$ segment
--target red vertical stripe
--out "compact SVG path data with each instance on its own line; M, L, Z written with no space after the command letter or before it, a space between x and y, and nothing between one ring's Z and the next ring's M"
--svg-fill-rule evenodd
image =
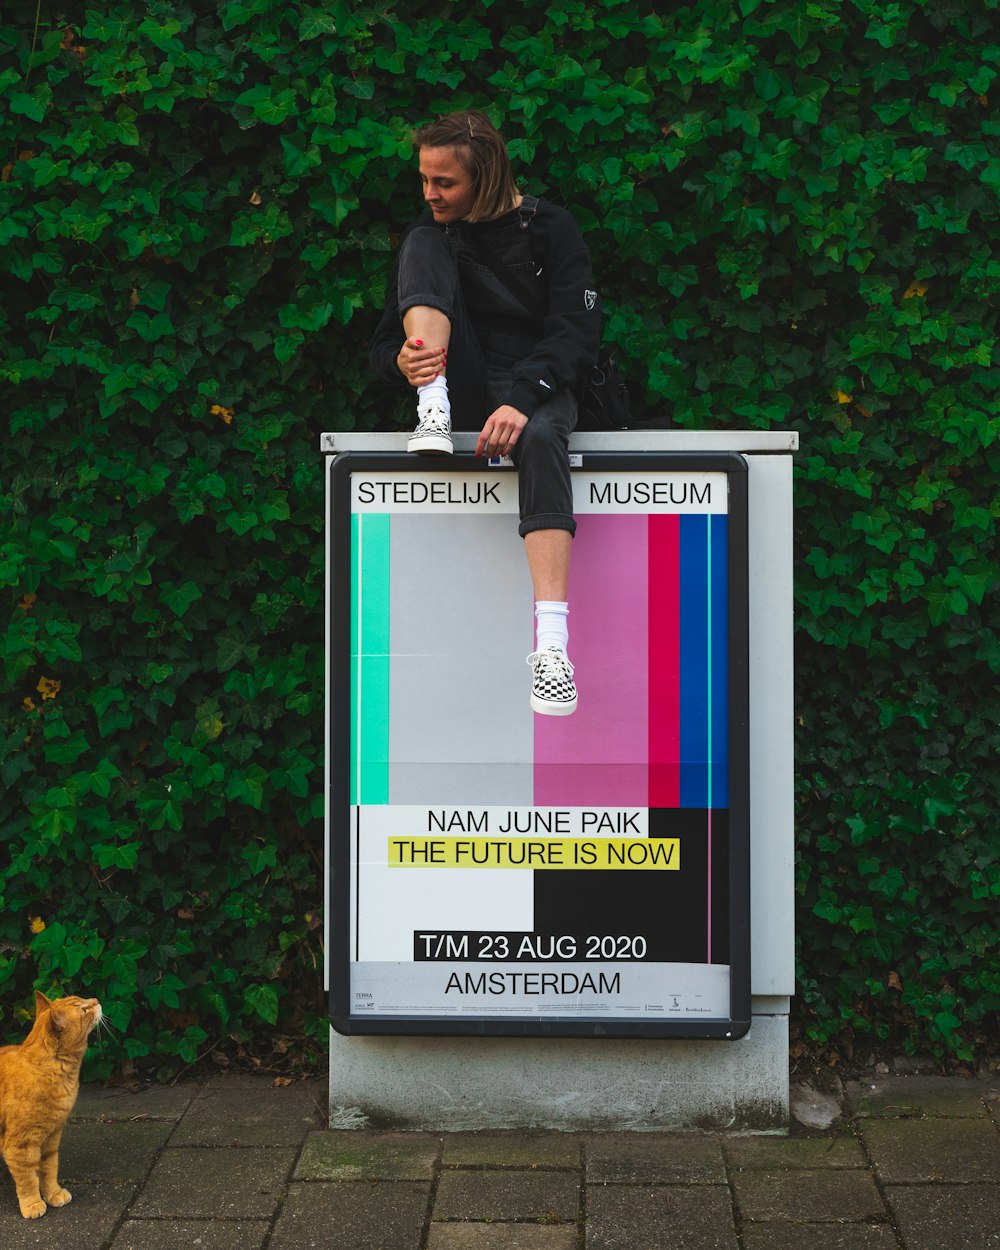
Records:
M680 559L680 517L676 515L655 515L648 518L649 651L648 656L649 691L649 793L649 807L676 808L680 806L680 612L679 589Z

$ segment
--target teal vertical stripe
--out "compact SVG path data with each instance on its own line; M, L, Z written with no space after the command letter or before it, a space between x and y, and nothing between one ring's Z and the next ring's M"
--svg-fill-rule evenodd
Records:
M390 516L383 514L354 514L352 518L352 560L351 693L352 715L351 750L351 804L384 804L388 802L390 641Z

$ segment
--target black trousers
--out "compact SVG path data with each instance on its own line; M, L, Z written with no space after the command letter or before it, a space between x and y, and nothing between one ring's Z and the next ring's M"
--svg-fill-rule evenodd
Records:
M468 312L462 290L461 271L448 234L433 227L416 227L406 236L399 251L397 296L401 316L412 307L427 306L444 313L452 324L448 355L448 381L453 428L478 431L509 393L513 368L532 350L534 327L526 321L519 325L515 316L476 328ZM577 420L576 397L571 391L559 391L538 407L530 417L510 455L518 470L520 535L543 529L563 529L575 534L568 442ZM479 284L495 284L497 308L502 309L512 301L509 291L490 272L480 269L475 277Z

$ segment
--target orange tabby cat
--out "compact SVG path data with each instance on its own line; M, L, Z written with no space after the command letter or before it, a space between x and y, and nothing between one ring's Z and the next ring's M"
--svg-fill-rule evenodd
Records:
M0 1048L0 1149L15 1183L21 1214L30 1220L44 1216L48 1205L59 1207L70 1203L72 1195L57 1181L58 1151L63 1129L77 1098L80 1069L90 1032L102 1019L102 1009L98 1000L67 997L50 1002L43 994L36 992L36 1020L24 1043Z

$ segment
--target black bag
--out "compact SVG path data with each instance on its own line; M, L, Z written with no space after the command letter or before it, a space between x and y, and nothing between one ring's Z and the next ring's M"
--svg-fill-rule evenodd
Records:
M577 386L578 415L577 430L582 431L620 430L629 428L631 420L631 404L627 383L618 369L613 351L603 351L601 357Z

